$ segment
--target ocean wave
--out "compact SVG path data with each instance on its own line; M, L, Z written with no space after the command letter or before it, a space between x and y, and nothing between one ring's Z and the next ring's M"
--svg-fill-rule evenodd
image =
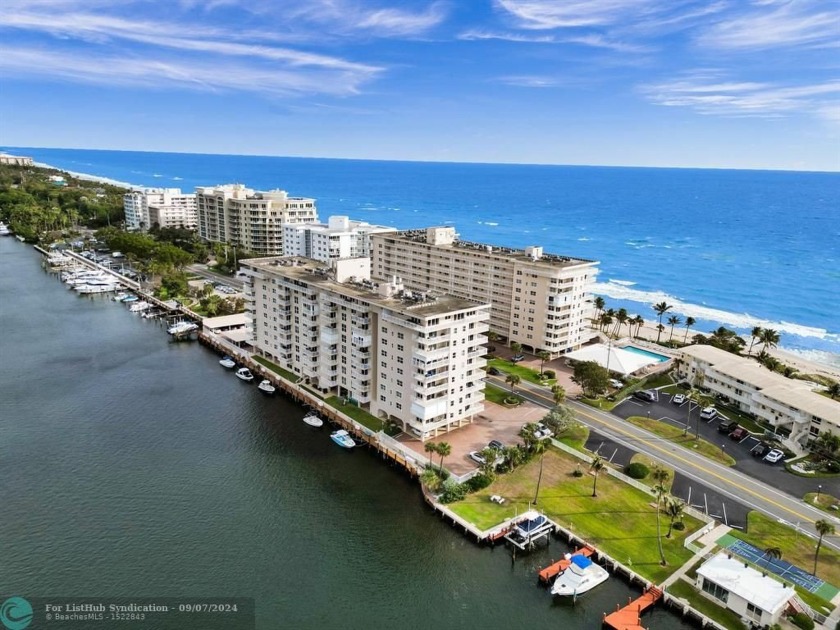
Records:
M176 181L181 181L184 179L181 177L176 177L178 176L171 178Z
M484 225L491 226L497 226L500 224L497 222L485 222Z
M152 176L155 178L162 178L163 176L163 175L155 173Z
M623 280L614 279L610 278L609 283L625 286L629 287L637 284L636 282Z
M800 349L783 347L782 349L786 352L800 357L805 360L815 363L829 366L833 368L840 368L840 354L827 351L810 349Z
M586 237L580 237L582 238L578 238L577 241L582 242L586 242L591 240L590 238ZM543 228L546 229L548 228Z
M773 329L780 332L805 338L815 338L840 343L840 333L834 333L822 328L814 327L783 321L774 321L754 316L747 313L735 313L707 306L685 302L674 296L662 291L645 291L633 288L623 283L611 281L606 283L596 283L591 292L615 299L624 300L650 305L664 301L673 306L669 312L701 320L711 321L743 330L749 330L756 326Z

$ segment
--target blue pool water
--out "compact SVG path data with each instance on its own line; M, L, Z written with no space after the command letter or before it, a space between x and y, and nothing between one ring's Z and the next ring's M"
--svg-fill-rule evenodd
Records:
M665 356L660 354L630 345L622 347L622 349L632 353L642 355L651 359L659 363L667 361L670 357Z

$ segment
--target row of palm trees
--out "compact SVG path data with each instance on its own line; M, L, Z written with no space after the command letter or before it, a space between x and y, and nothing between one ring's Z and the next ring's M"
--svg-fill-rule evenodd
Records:
M597 310L594 322L598 325L599 329L614 337L620 336L622 326L627 324L630 336L634 338L638 336L645 321L641 315L630 316L627 310L623 308L617 310L607 309L605 300L599 296L592 301ZM683 321L679 315L672 315L667 318L667 323L670 327L669 343L673 340L675 327L684 324L685 328L683 343L686 343L689 329L696 324L696 318L688 317ZM667 311L674 307L663 301L652 306L658 317L657 336L657 343L659 343L662 333L667 329L662 320ZM633 326L636 326L636 333L633 332Z
M452 448L450 444L446 442L439 442L437 443L429 442L424 443L424 450L429 456L429 469L432 465L432 455L435 454L440 455L439 472L443 473L443 460L450 455L452 451Z
M766 354L767 348L776 348L780 340L780 334L775 330L756 326L751 331L751 339L748 351L748 355L750 355L755 342L758 341L763 345L762 354Z

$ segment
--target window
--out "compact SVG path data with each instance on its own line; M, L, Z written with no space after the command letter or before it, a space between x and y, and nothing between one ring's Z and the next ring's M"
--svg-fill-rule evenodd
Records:
M762 609L759 608L751 603L747 602L747 616L754 621L759 622L761 621L762 613Z
M711 582L704 578L702 588L708 594L722 602L727 603L729 591L712 582Z

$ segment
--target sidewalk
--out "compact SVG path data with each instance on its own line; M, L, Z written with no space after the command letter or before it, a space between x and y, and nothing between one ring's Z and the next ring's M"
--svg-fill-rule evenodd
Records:
M717 545L716 541L725 534L729 532L731 528L722 524L716 527L698 539L699 543L703 544L702 549L698 552L688 561L662 583L661 586L664 589L673 584L685 575L692 566L700 559L704 558L710 554Z

